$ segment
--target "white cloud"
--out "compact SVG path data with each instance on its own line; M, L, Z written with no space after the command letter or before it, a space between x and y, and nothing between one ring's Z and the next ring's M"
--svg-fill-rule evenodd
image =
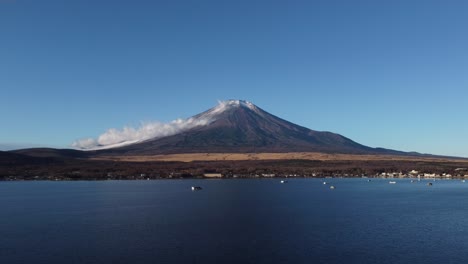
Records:
M127 126L121 129L112 128L107 130L106 132L100 135L97 139L89 138L78 140L72 143L72 147L85 150L101 149L122 146L151 139L160 138L173 135L197 126L202 126L211 122L210 118L199 117L201 118L178 119L168 123L156 122L151 122L143 123L137 128Z
M92 138L86 138L88 139L83 139L76 141L73 144L72 142L72 147L83 149L87 149L96 147L98 144L96 140Z

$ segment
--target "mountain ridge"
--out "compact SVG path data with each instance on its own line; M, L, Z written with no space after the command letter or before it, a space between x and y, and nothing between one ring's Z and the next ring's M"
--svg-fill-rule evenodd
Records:
M243 100L230 100L221 102L216 106L206 111L187 119L201 124L176 134L160 138L151 139L121 147L95 151L97 154L124 155L145 155L208 152L218 153L225 152L239 153L244 152L316 152L350 154L385 154L408 155L404 152L379 148L372 148L358 143L348 138L338 134L326 131L317 131L295 124L271 114L251 103Z

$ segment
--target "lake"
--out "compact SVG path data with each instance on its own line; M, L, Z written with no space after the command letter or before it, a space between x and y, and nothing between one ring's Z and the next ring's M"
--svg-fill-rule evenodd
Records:
M45 263L49 264L78 263L270 263L468 263L468 185L457 180L435 181L433 186L427 186L425 181L411 184L409 179L396 180L397 184L388 184L389 180L373 179L370 183L365 179L300 179L288 179L284 185L277 179L120 181L46 182L0 182L0 263ZM203 186L202 191L191 191L191 186ZM334 190L329 189L330 184L336 186Z

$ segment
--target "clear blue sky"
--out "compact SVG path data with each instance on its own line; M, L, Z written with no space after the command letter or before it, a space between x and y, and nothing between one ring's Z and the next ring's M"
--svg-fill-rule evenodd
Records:
M280 117L315 130L324 130L339 133L365 145L411 151L468 157L468 1L436 1L387 0L349 1L253 1L195 1L169 0L165 1L33 0L0 0L0 144L34 144L67 148L75 139L98 136L110 128L121 128L126 125L137 125L142 121L168 121L191 116L216 105L218 99L245 99Z

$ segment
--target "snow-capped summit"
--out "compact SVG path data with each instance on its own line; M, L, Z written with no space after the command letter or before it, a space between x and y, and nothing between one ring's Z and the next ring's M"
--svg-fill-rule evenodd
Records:
M234 107L245 107L255 111L256 107L253 103L245 100L234 100L230 99L232 100L223 101L219 102L218 106L216 107L227 107L225 108Z
M248 101L242 100L227 100L225 101L219 101L217 106L214 107L200 114L194 116L192 119L205 119L210 121L214 121L219 118L219 115L226 112L233 111L239 108L243 108L250 109L250 110L258 112L258 108L252 103Z

